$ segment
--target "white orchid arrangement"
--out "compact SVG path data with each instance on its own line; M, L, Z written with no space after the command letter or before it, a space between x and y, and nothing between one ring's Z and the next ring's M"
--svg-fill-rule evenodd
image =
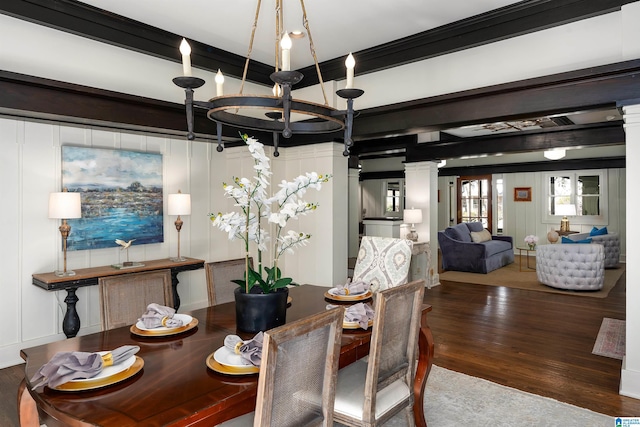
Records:
M534 235L528 235L524 238L524 242L528 244L529 245L533 245L537 244L538 240L538 237Z
M233 280L238 284L245 287L245 292L249 293L255 284L265 293L273 292L292 283L292 278L282 278L277 262L284 253L294 253L295 248L306 245L307 241L311 238L310 234L284 229L290 219L297 219L301 215L305 215L317 209L318 203L309 203L301 199L308 189L321 190L321 184L329 181L331 175L319 175L314 172L299 176L292 181L283 181L279 184L280 190L269 198L267 193L272 173L270 168L269 159L265 154L263 143L246 135L241 135L248 147L250 153L254 160L254 169L257 175L252 179L234 177L233 184L223 183L225 195L234 200L239 210L228 213L208 214L214 226L228 233L229 240L242 240L245 245L247 273L243 279ZM271 239L268 232L262 228L262 219L276 226L273 241L273 263L271 267L263 267L267 277L262 276L262 252L267 250ZM253 270L249 265L249 247L251 242L256 243L258 252L258 270Z

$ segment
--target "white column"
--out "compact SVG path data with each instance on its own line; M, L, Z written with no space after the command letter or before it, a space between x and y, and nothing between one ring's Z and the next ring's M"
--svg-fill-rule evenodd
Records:
M640 266L632 262L628 262L626 266L626 354L622 365L620 389L620 394L640 399L640 312L637 308L637 303L640 299ZM628 166L635 164L636 160L640 161L640 105L631 105L623 108L626 138L626 161ZM626 191L627 242L640 241L640 230L634 222L635 217L634 213L640 209L640 200L635 193L635 186L628 185ZM640 182L640 168L626 167L626 179L629 183ZM632 244L627 246L627 260L640 259L640 247Z
M359 169L351 168L348 171L348 234L348 257L357 257L359 246L359 225L361 218L361 202L359 178Z
M418 234L418 241L423 242L430 242L431 262L428 273L430 280L429 287L439 283L437 272L437 247L438 213L437 196L438 171L436 162L428 161L405 164L405 172L406 200L405 205L408 209L412 207L422 209L423 219L422 224L416 225L416 231Z

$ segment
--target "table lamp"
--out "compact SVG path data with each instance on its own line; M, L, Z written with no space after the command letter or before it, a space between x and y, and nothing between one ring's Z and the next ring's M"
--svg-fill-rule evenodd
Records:
M418 238L418 234L415 230L415 224L422 223L422 210L420 209L410 208L412 209L405 209L403 213L403 221L408 224L411 224L410 232L407 234L406 238L415 242L417 242Z
M567 216L576 216L576 206L573 204L563 204L561 205L556 205L556 215L563 215L563 218L561 220L561 224L560 231L565 232L570 231L569 221Z
M178 233L178 246L177 257L173 258L170 258L171 261L180 262L187 260L180 256L180 233L183 223L180 215L191 215L191 203L190 194L183 194L179 189L177 194L169 194L168 199L168 215L177 215L177 218L174 224Z
M77 218L81 218L81 197L80 193L71 193L64 189L63 192L50 193L48 212L49 219L62 219L62 223L59 228L63 242L64 266L62 271L56 270L54 274L61 277L70 276L74 276L75 272L71 270L67 271L67 239L71 230L71 226L67 223L67 219Z

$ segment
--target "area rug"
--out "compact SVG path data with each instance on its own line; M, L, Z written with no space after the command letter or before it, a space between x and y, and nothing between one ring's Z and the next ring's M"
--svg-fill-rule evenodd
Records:
M542 284L538 282L535 270L530 269L526 269L526 260L523 259L523 272L520 271L519 257L516 255L515 262L486 274L474 273L451 271L447 271L440 274L440 282L444 281L475 284L498 286L554 293L601 298L605 298L621 278L625 271L626 264L619 264L618 268L610 269L605 269L605 277L603 289L596 291L570 291L553 288ZM535 266L535 258L529 260L531 266Z
M625 353L626 336L625 335L625 326L626 322L623 320L608 318L604 318L597 336L595 344L591 353L598 355L622 360Z
M529 426L598 427L613 426L614 422L612 417L547 398L439 367L433 366L427 382L424 403L426 421L429 427L487 426L494 427L499 426L520 427ZM397 415L387 423L384 427L402 427L407 426L405 417L403 413Z

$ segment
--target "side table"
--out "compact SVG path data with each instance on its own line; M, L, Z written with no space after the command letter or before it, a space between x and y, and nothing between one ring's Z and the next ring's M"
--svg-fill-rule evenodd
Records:
M519 251L519 271L522 272L523 270L523 260L522 262L523 255L523 251L525 252L526 262L526 268L528 269L535 270L535 264L532 268L529 264L529 253L532 252L534 257L535 257L536 248L535 247L532 249L528 247L516 247Z

